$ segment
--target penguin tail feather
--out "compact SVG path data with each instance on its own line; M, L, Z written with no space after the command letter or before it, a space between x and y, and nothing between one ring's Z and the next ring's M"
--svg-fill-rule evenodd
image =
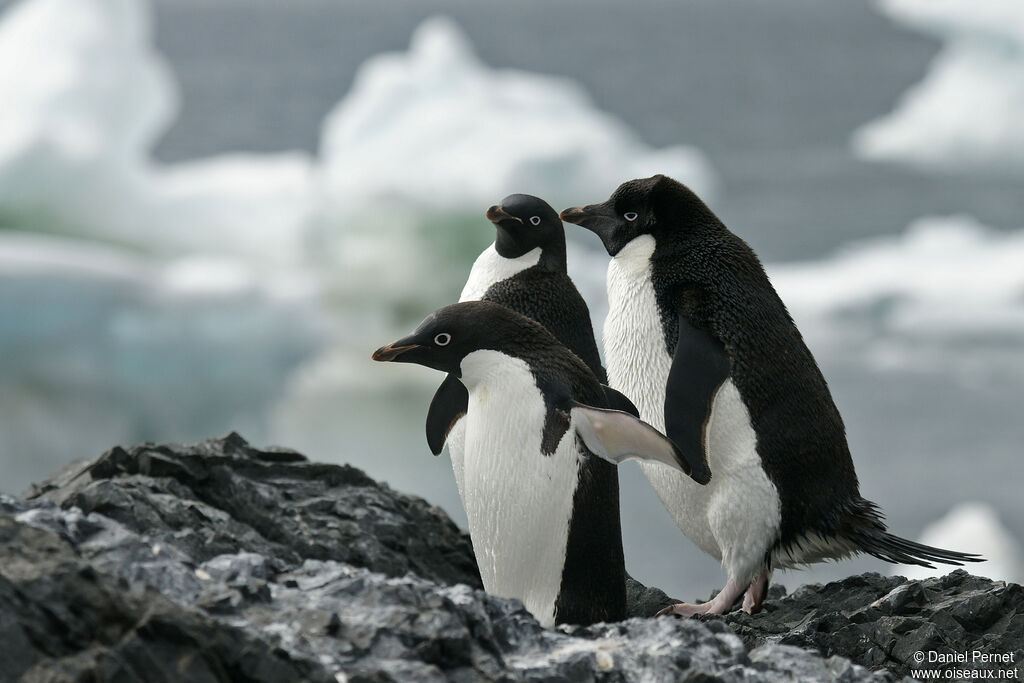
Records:
M891 563L913 565L934 568L931 562L960 566L966 562L981 562L986 560L980 555L938 548L915 542L895 535L888 532L881 512L876 504L859 497L848 509L847 528L842 535L860 550L877 558Z

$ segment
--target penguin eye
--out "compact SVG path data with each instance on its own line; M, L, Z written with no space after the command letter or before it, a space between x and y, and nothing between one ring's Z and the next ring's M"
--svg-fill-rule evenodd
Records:
M532 216L529 220L532 225L536 226L540 224L542 219L538 216Z
M623 216L627 221L632 221L636 220L638 216L638 212L627 212L623 214Z
M434 341L438 346L445 346L449 344L451 340L451 334L444 332L446 333L441 333L435 336Z

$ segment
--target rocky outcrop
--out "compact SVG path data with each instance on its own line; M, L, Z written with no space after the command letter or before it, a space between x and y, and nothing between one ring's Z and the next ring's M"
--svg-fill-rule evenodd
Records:
M253 681L559 680L894 681L907 674L919 649L1021 652L1024 603L1020 589L959 573L919 583L867 574L824 586L805 586L788 597L774 591L763 613L692 620L636 617L620 623L543 630L518 602L489 597L481 590L468 538L438 509L417 498L397 493L355 469L311 463L292 450L252 448L236 435L191 446L151 445L112 450L93 461L70 468L33 487L24 499L0 498L0 680ZM632 612L649 615L668 600L662 592L632 583L629 592Z
M915 653L1016 653L1015 662L1020 663L1024 654L1024 587L996 582L957 570L945 576L920 582L874 574L857 575L824 586L808 584L781 600L772 600L765 612L752 616L737 611L723 618L750 649L769 643L779 643L816 651L825 657L839 654L865 667L887 669L906 676L923 665L914 660ZM980 671L1007 669L976 662L937 668Z

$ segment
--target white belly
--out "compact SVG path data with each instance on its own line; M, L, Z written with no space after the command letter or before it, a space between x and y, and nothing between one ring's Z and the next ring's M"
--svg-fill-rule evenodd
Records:
M492 244L479 255L474 264L459 299L460 302L480 300L490 287L499 282L538 264L541 256L541 249L537 248L515 259L510 259L500 256ZM465 427L464 420L460 419L451 429L446 441L459 494L465 508L465 498L463 494L463 486Z
M777 536L780 518L778 492L763 471L756 449L756 437L746 407L731 379L718 390L706 430L712 481L704 487L667 466L656 463L641 463L644 473L680 530L704 551L722 561L730 575L741 579L758 568L764 554ZM664 432L664 399L672 358L667 351L650 274L650 258L656 242L646 234L631 241L609 264L607 284L610 310L604 327L604 345L609 384L633 400L644 420Z
M579 455L573 425L552 455L541 454L541 436L545 415L543 399L525 362L489 349L471 353L462 362L463 380L470 392L469 409L463 421L465 433L461 491L475 554L485 589L493 595L519 599L544 627L553 625L564 564L573 499L578 479Z

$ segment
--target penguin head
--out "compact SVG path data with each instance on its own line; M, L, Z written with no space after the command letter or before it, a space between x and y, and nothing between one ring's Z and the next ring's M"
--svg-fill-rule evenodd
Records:
M579 225L598 234L609 254L614 256L638 236L649 234L656 238L677 235L684 231L695 232L706 226L717 222L710 210L689 188L673 179L660 174L648 178L631 180L621 184L606 202L564 209L559 216L562 220Z
M485 215L495 226L497 233L495 241L495 248L499 255L506 258L517 258L539 247L546 252L552 252L556 255L565 253L565 242L564 229L557 213L548 203L538 197L522 194L513 194L504 198L499 205L490 207Z
M549 334L539 324L499 304L483 301L470 301L450 305L437 310L426 318L413 333L378 349L372 356L374 361L414 363L461 377L461 364L464 358L471 353L482 349L503 350L524 342L529 343L538 335L543 342Z

